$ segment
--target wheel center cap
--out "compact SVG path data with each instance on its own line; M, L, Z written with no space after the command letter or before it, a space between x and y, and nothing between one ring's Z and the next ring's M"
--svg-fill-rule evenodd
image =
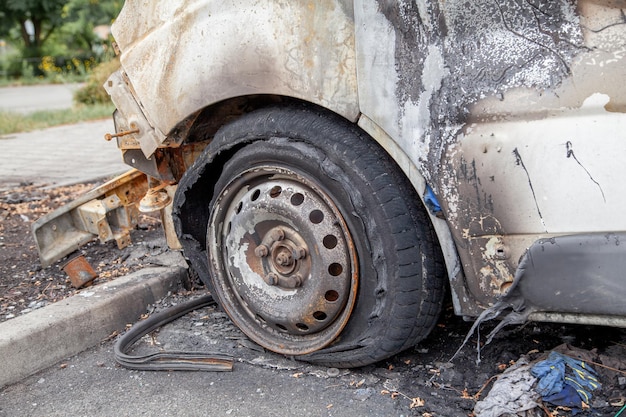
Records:
M266 259L263 263L264 270L264 280L268 285L281 287L287 289L291 289L300 287L308 276L310 271L310 263L307 259L307 248L303 238L296 231L284 226L279 226L273 228L266 233L261 243L254 251L257 257Z
M292 254L292 250L285 244L280 244L273 250L272 259L275 268L279 269L283 269L282 273L291 273L295 264L295 262Z

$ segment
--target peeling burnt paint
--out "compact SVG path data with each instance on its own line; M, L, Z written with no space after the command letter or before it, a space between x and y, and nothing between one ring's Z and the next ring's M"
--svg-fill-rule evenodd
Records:
M398 79L395 95L405 111L411 103L427 109L429 117L419 140L425 144L426 155L420 155L422 163L421 169L431 181L446 146L453 142L470 113L470 104L487 96L496 95L517 87L530 87L540 89L555 88L570 71L570 62L582 48L582 35L575 6L569 1L496 1L492 0L431 2L426 3L410 1L389 2L380 0L378 4L379 10L391 24L395 33L395 62ZM439 71L426 71L429 58L436 54L441 57ZM432 76L441 76L439 83L432 83ZM438 129L444 124L458 129Z
M569 233L620 228L622 224L593 224L585 216L591 206L613 213L620 198L612 182L607 182L611 171L623 171L614 155L625 149L619 133L623 119L612 117L613 128L604 128L609 113L626 110L626 89L622 88L626 64L625 12L624 2L598 1L481 0L475 1L374 1L362 0L358 39L361 55L360 78L371 66L370 80L359 80L359 94L363 112L397 141L435 192L442 205L466 274L465 284L480 304L488 305L507 290L519 259L532 241L549 233ZM486 245L490 238L508 241L509 259L498 259ZM395 46L392 52L372 46L377 38ZM573 207L566 203L574 198L591 202ZM378 69L388 62L388 73ZM474 307L463 305L467 312ZM593 201L606 204L602 208Z
M267 94L299 98L333 110L350 120L356 120L358 109L354 47L354 29L352 3L346 0L327 0L315 2L292 2L281 0L247 2L206 0L176 0L153 2L149 6L138 0L127 0L118 20L113 24L112 31L122 51L121 64L130 79L149 121L160 131L171 133L183 119L207 107L231 98ZM319 30L326 26L333 30Z

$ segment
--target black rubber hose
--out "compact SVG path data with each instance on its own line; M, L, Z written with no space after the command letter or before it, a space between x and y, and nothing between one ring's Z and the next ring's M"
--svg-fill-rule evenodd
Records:
M144 370L157 370L172 371L176 370L199 371L231 371L233 366L233 360L231 356L218 353L171 351L160 352L143 355L130 355L126 352L134 343L145 335L158 328L194 310L208 306L215 305L215 301L211 295L207 295L182 303L155 314L143 321L136 323L131 329L118 339L114 347L114 357L117 363L129 369Z

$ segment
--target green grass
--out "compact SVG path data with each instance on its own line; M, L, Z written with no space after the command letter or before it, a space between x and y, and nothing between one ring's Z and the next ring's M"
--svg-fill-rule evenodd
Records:
M112 115L114 108L113 104L76 105L72 109L52 110L38 111L26 114L22 114L14 112L0 111L0 135L4 135L12 133L23 132L66 124L70 124L84 121L108 118Z

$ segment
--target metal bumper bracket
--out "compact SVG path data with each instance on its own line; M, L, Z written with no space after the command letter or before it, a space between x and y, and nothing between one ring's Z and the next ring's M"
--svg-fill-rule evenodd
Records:
M115 240L119 249L127 246L131 243L130 231L137 223L138 214L137 203L145 194L148 188L148 183L146 175L136 170L131 170L92 190L66 205L44 216L33 223L32 230L43 268L49 266L56 261L73 252L80 246L98 237L101 242Z

